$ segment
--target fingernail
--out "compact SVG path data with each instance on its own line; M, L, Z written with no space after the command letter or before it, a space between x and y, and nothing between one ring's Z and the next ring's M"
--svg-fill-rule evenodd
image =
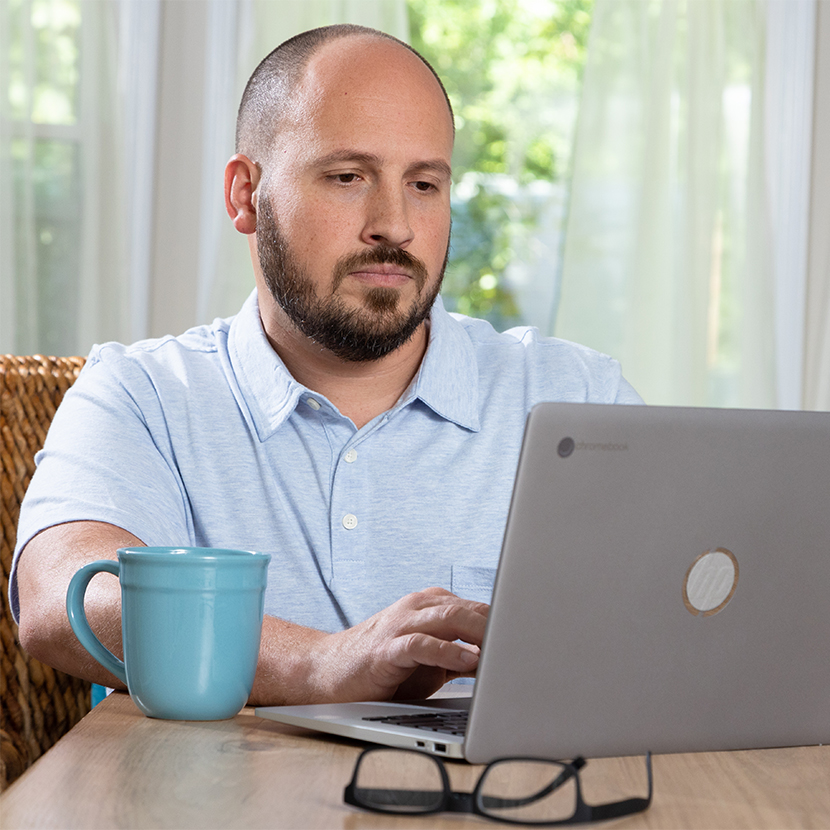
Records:
M470 666L474 665L478 660L478 654L465 649L462 653L461 658L465 665Z

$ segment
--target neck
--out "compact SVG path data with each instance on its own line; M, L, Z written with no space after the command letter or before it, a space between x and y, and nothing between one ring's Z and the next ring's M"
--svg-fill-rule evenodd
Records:
M343 415L350 418L359 429L376 417L392 408L417 374L428 344L428 323L422 323L410 339L397 349L379 360L363 362L345 361L306 337L287 318L281 309L276 309L267 320L261 311L262 324L269 341L295 380L324 396L336 406Z

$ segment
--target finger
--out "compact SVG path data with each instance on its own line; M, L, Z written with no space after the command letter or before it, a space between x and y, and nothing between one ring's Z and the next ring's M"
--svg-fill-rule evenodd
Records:
M460 640L478 646L482 643L486 627L487 617L466 605L454 603L437 605L422 609L411 615L406 626L401 629L401 633L423 633L438 639L448 641Z
M397 638L390 643L389 663L400 669L410 669L420 666L430 666L457 673L465 673L474 671L478 664L480 651L476 646L442 639L420 632L415 632Z
M490 608L489 604L463 598L442 588L436 587L431 587L404 597L400 602L411 602L417 607L428 607L434 605L444 605L449 604L463 607L486 618Z

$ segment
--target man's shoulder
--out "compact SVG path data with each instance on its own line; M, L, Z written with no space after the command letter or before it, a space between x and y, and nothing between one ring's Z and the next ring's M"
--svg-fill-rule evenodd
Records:
M619 361L590 347L552 336L544 336L533 326L518 326L499 332L488 321L450 312L451 323L466 334L477 366L480 383L484 384L490 394L497 388L509 389L513 395L529 401L548 400L591 402L616 402L637 403L641 400L623 377Z
M137 402L177 394L197 394L204 388L215 388L217 382L224 373L227 363L222 354L227 352L227 337L229 320L216 320L213 324L195 327L179 335L147 339L128 344L111 341L93 346L78 382L78 389L105 395L121 389Z
M194 327L177 336L169 335L141 340L128 344L112 341L94 345L87 359L87 368L102 364L114 371L128 371L132 367L150 371L173 364L187 366L212 363L226 346L228 330L233 318L216 320L213 324Z
M171 359L175 356L194 355L197 360L203 355L215 354L219 350L221 333L227 334L228 320L217 320L214 324L195 327L178 336L168 335L162 337L145 339L129 344L112 341L94 345L88 357L88 362L94 364L98 362L141 361L146 359L163 361Z
M556 362L567 361L600 365L615 363L614 358L586 346L560 338L541 334L537 327L529 326L518 326L499 331L487 320L467 316L453 312L448 315L465 330L474 348L498 355L512 356L517 359L544 362Z

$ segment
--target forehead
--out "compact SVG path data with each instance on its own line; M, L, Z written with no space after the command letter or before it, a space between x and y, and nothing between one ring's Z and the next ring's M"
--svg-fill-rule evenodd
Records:
M453 137L452 121L442 90L431 72L416 55L393 41L363 36L336 40L321 47L312 57L295 91L290 114L284 125L284 132L277 140L277 148L287 138L304 158L343 150L353 150L386 158L407 158L410 163L431 159L451 160Z

